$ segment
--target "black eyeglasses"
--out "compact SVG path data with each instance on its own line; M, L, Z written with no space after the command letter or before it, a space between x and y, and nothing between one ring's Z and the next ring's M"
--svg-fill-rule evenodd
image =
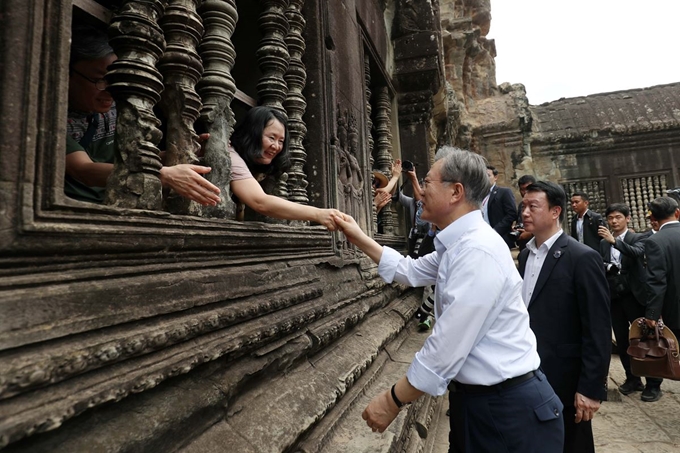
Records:
M108 85L108 83L105 78L93 79L86 76L80 72L74 69L72 69L72 71L91 83L93 83L98 90L103 91L107 89Z

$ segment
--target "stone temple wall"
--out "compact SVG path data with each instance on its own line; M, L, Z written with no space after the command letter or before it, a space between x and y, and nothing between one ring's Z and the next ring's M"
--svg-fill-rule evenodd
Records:
M228 186L229 168L223 154L235 119L251 104L262 103L284 111L289 118L293 166L286 179L274 181L274 193L295 202L347 210L382 243L405 248L403 212L393 206L380 214L386 230L378 235L371 186L372 170L388 172L392 161L402 156L426 163L436 135L432 98L441 91L443 77L438 2L425 0L258 0L85 1L7 0L0 3L0 257L0 447L9 452L153 451L332 452L346 444L345 430L367 429L359 416L365 399L402 375L421 339L413 334L413 315L420 303L421 291L382 282L375 266L337 235L303 222L235 221ZM110 69L112 91L125 113L117 128L121 154L104 205L69 200L63 193L69 43L72 20L82 16L83 5L96 11L102 4L113 9L108 30L120 59ZM194 121L209 129L213 146L205 152L226 195L221 206L208 210L170 198L159 189L159 126L178 147L177 161L191 157L182 152L195 146ZM437 399L425 398L401 414L386 438L372 435L369 451L421 451ZM161 121L156 104L165 112Z
M447 87L450 101L447 107L451 143L482 153L499 171L499 183L516 189L517 178L525 174L560 183L568 191L585 190L593 196L595 208L602 211L607 204L626 201L634 210L634 227L639 230L646 229L643 212L645 204L668 188L680 185L680 166L678 155L680 140L680 85L674 84L558 100L537 106L531 105L523 85L504 82L497 86L495 78L495 47L493 41L485 38L491 26L492 10L488 1L451 0L442 2L441 12Z

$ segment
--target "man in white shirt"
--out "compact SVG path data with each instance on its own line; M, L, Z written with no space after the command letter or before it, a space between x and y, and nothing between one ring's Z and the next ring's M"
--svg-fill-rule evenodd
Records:
M594 449L591 420L606 395L606 384L611 352L611 327L608 286L601 257L598 253L565 234L560 227L566 207L566 195L561 186L551 182L539 181L528 187L523 200L523 218L525 230L535 235L519 255L519 271L524 278L523 296L528 308L532 329L536 336L542 369L564 405L565 453L593 453Z
M373 431L383 432L398 414L400 407L424 394L443 395L447 389L461 395L465 420L463 431L466 452L560 452L563 444L562 405L540 370L535 337L530 328L527 310L521 296L521 280L503 240L482 218L480 205L490 189L484 159L476 153L444 146L439 151L422 187L423 218L442 228L435 240L436 251L417 260L402 256L394 250L380 245L361 231L352 218L346 215L335 220L348 239L379 264L379 274L389 283L394 281L417 287L436 284L435 305L436 323L432 333L414 359L406 375L393 386L372 400L362 415Z

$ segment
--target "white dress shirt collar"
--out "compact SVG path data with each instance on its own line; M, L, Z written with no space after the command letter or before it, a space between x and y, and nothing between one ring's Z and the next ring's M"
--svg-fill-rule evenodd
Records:
M676 221L671 221L667 222L660 226L659 231L667 225L671 224L680 223L679 221L675 220Z
M544 248L547 244L547 251L553 246L557 239L564 231L560 228L557 232L543 243L540 248ZM539 248L536 246L536 240L535 236L527 243L526 247L533 253L537 253Z
M478 227L486 223L481 215L481 210L475 210L462 216L453 222L448 226L439 232L435 239L435 248L438 252L443 253L448 249L449 249L469 230L474 227Z

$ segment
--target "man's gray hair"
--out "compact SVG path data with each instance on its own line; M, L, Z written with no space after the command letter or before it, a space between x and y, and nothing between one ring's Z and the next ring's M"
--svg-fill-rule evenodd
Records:
M487 173L487 162L482 156L473 152L450 146L442 146L437 152L435 156L435 161L443 160L440 173L443 181L452 182L457 182L463 185L465 192L465 198L467 202L477 208L480 208L484 199L489 193L491 186Z
M115 52L109 44L108 36L105 30L91 26L75 26L72 30L71 49L69 67L73 67L74 64L83 60L95 60L103 58Z

